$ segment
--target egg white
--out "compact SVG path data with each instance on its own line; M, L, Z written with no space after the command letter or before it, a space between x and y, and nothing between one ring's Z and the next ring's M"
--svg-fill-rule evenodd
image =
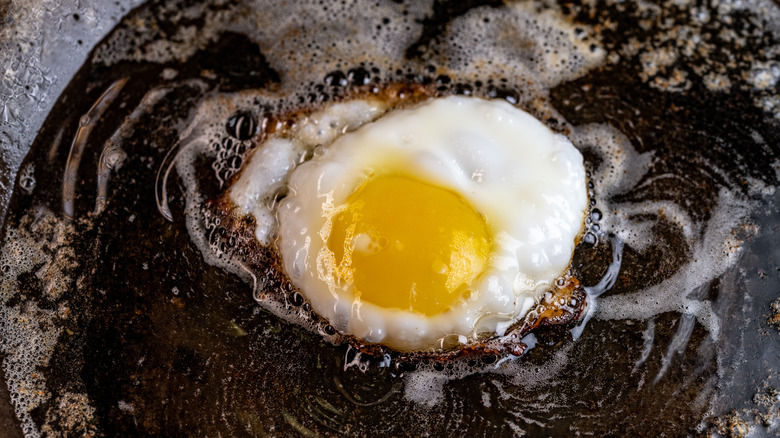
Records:
M277 243L286 273L311 303L313 309L340 331L372 343L380 343L402 351L417 351L452 347L486 335L503 335L509 326L524 316L556 279L568 269L588 201L582 155L565 137L554 133L532 116L503 101L454 96L430 100L414 108L391 111L377 120L341 136L314 158L292 170L288 186L289 194L280 205L277 214L279 231ZM355 301L352 285L339 284L329 277L321 257L323 247L327 245L328 209L341 204L372 174L398 170L400 165L407 174L434 185L456 192L484 216L487 224L494 232L494 250L486 270L476 281L471 294L442 313L428 316L405 310L383 308L368 302Z

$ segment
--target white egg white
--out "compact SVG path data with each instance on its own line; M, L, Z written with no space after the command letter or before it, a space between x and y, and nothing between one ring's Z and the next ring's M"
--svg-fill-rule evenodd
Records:
M582 154L563 136L554 133L534 117L504 101L454 96L429 100L413 108L390 111L382 117L336 139L312 159L294 168L288 180L289 194L275 212L279 230L277 243L287 275L309 300L314 310L340 331L374 343L380 343L402 351L420 351L456 346L486 335L503 335L509 326L523 317L557 278L567 271L588 202ZM402 165L404 172L434 185L454 191L480 212L495 235L494 250L486 270L473 285L471 294L440 314L427 316L406 310L383 308L368 302L355 302L352 285L333 281L318 259L326 243L327 209L344 201L369 175ZM259 197L238 189L252 186L252 162L232 190L231 196L247 213L257 209L251 203Z

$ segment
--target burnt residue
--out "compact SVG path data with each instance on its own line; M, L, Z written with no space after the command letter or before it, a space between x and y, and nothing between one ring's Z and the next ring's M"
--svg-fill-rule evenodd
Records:
M771 303L769 316L767 318L768 323L773 327L780 330L780 298Z

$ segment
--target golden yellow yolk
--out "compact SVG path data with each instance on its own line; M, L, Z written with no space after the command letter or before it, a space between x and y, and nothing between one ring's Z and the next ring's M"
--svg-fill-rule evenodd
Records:
M327 246L334 254L337 274L341 279L353 283L356 298L382 307L408 310L429 316L445 311L462 297L471 284L486 268L492 245L492 237L482 215L456 193L406 176L390 174L371 178L348 197L342 210L334 216Z

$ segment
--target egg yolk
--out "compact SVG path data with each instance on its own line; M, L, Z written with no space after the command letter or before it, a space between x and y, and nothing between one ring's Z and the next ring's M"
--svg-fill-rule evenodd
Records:
M382 307L406 310L429 316L445 311L465 295L473 281L485 270L492 247L492 236L483 216L456 193L406 176L390 174L371 178L350 195L333 219L326 246L334 254L336 265L335 270L340 280L353 284L356 298Z

